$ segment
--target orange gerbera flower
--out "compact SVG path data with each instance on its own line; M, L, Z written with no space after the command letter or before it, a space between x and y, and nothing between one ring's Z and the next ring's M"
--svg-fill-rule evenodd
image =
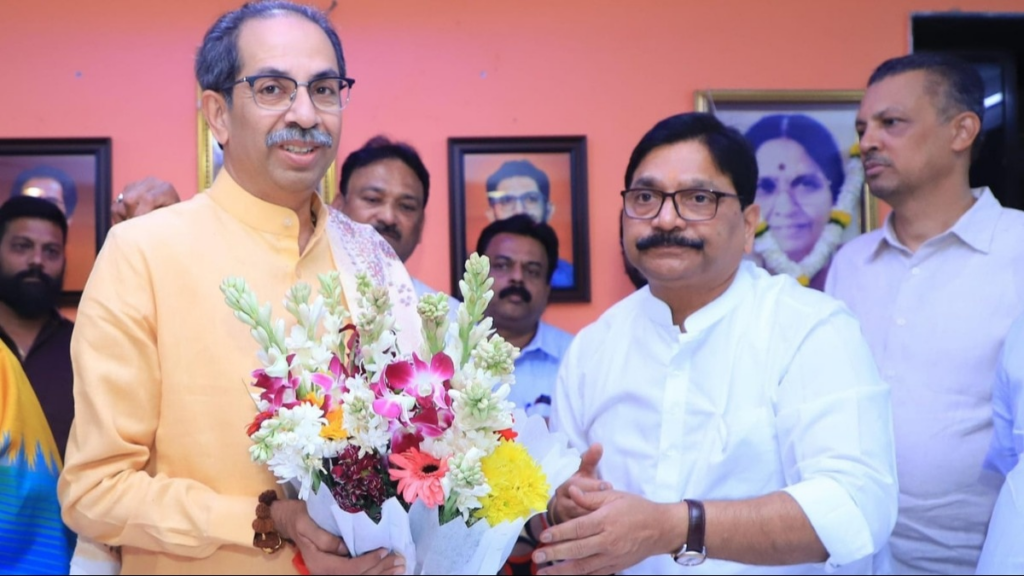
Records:
M444 492L441 482L448 470L448 464L416 449L412 448L401 454L391 454L389 458L390 462L399 469L389 469L390 480L399 480L398 489L406 503L411 505L415 500L419 499L428 507L441 506L445 500Z

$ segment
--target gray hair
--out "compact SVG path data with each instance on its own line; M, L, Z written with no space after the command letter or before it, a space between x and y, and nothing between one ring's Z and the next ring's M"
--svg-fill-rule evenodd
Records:
M202 90L210 90L220 92L225 98L228 104L232 102L230 90L240 71L240 66L237 39L240 28L248 20L254 18L273 18L286 11L297 14L320 26L333 46L336 55L339 75L346 76L345 61L339 37L324 13L314 8L284 0L266 0L255 2L248 2L238 9L224 14L213 24L204 37L203 43L196 56L195 69L196 78Z

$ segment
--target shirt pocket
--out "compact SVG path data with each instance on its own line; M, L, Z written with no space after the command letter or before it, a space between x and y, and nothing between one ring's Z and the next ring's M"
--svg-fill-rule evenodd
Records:
M703 497L738 498L758 496L777 489L781 485L782 477L774 412L768 406L733 409L712 419L711 443L703 488L709 496Z

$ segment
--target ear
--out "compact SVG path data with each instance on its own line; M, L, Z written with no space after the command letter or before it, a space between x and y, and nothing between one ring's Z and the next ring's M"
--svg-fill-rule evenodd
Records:
M345 196L339 191L331 201L331 206L335 209L339 211L344 212L345 200Z
M744 251L747 255L753 252L753 248L756 230L761 218L760 206L754 202L743 211L744 227Z
M549 222L554 214L555 210L555 205L549 201L546 206L546 215L545 222Z
M217 92L210 90L203 90L200 102L202 112L207 123L215 139L223 146L227 145L230 128L230 109L223 95Z
M950 124L953 130L952 149L956 152L970 151L972 145L979 136L981 129L981 122L978 116L972 112L962 112L953 118Z
M496 219L496 215L493 209L489 207L486 209L485 214L489 222L494 222Z

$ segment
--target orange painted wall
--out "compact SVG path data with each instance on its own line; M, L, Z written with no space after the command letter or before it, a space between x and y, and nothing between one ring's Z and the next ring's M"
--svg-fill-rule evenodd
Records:
M584 134L588 137L593 302L551 306L545 319L575 332L631 290L620 261L617 237L618 195L628 154L643 132L661 117L692 109L695 89L854 89L862 87L872 68L886 58L908 52L910 13L951 10L1024 12L1022 0L865 0L858 2L807 0L558 0L458 0L341 2L331 17L341 32L352 77L358 80L342 133L341 157L380 131L417 145L434 177L424 240L409 264L410 272L438 288L448 288L447 137ZM219 14L240 4L239 0L7 0L0 15L0 70L6 82L0 93L0 137L113 137L115 193L127 183L152 174L172 181L186 197L195 193L197 176L195 91L191 63L205 30Z

